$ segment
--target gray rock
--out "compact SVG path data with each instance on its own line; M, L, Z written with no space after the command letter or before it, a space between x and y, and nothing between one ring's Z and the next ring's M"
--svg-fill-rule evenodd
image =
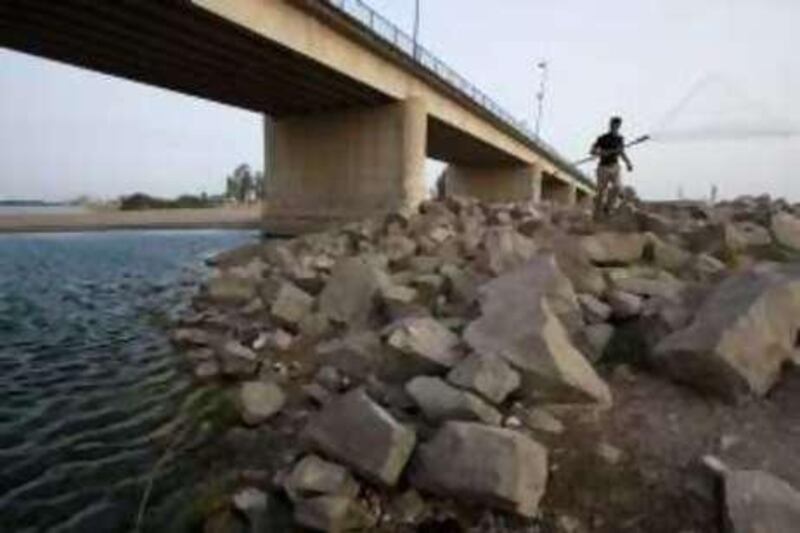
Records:
M229 275L221 275L210 279L206 287L208 297L213 301L223 304L245 304L252 300L256 295L257 287L257 281L252 279Z
M314 382L303 385L301 389L304 395L314 403L321 406L327 404L333 397L332 393L327 389L318 383Z
M606 289L606 282L600 270L592 264L579 239L555 229L549 227L539 233L543 233L544 247L552 252L556 259L558 267L569 280L577 291L598 296L602 295Z
M748 391L761 395L766 394L779 377L781 366L792 359L798 330L800 326L800 274L796 266L788 266L752 270L732 276L722 282L702 304L689 326L666 337L655 347L654 362L675 379L693 385L699 389L733 399Z
M197 328L180 328L172 331L170 338L172 342L178 346L185 347L210 346L215 342L216 336L205 330Z
M385 304L394 305L407 305L416 301L418 297L418 291L413 288L401 285L391 285L381 289L381 298Z
M796 251L800 251L800 219L785 212L781 212L773 215L770 225L771 229L776 241L781 245Z
M209 348L196 348L188 351L185 354L186 359L193 364L196 364L209 361L215 361L215 353L213 349Z
M539 502L544 493L548 477L547 453L544 447L528 437L512 430L464 422L447 422L435 435L432 440L422 445L415 458L412 474L412 484L419 489L443 496L466 500L532 517L537 514Z
M518 415L523 424L531 430L552 434L561 434L564 430L564 424L550 412L543 408L531 408L521 410Z
M414 431L397 422L389 413L370 399L362 389L354 389L328 403L321 412L312 417L304 432L304 437L325 455L348 466L369 480L385 485L392 486L396 484L411 454L416 442L416 436Z
M353 257L339 260L319 298L319 310L332 320L350 325L365 324L370 317L376 304L376 298L382 287L389 285L389 280L385 273L376 267L368 258L360 257Z
M209 360L205 361L202 361L196 364L193 368L193 373L195 378L200 381L205 381L212 380L218 376L219 376L220 372L219 364L214 360Z
M641 260L643 256L645 246L648 240L646 234L640 233L628 233L602 232L580 238L581 245L591 262L601 265L629 264Z
M229 340L222 345L218 351L218 357L223 374L228 376L237 377L243 377L250 376L256 373L259 363L258 355L252 350L233 340Z
M301 336L306 339L313 340L323 337L330 331L332 326L330 320L324 313L316 312L311 312L302 319L298 325L298 330Z
M605 351L614 334L614 327L606 323L594 324L587 326L584 330L584 335L591 350L592 355L591 359L595 361L601 358Z
M350 531L364 531L374 527L376 521L363 506L351 497L325 495L299 501L295 506L294 517L296 523L301 526L312 530L336 533Z
M763 471L729 471L723 475L727 524L731 533L795 533L800 523L800 493L783 480Z
M800 219L785 212L779 212L772 217L770 227L776 241L782 245L796 251L800 251Z
M413 288L404 286L394 286L387 292L382 295L382 308L385 319L391 322L416 317L427 317L432 315L427 304L423 303L418 290Z
M642 298L634 294L620 290L612 290L607 295L607 300L612 310L613 317L624 319L635 317L641 314L643 306Z
M695 277L701 280L701 281L712 280L722 275L726 270L726 265L715 257L705 253L702 253L695 256L689 265L689 269L694 273Z
M380 247L382 251L386 256L391 264L396 266L401 265L406 265L411 257L416 253L417 245L415 241L403 235L389 235L382 240Z
M274 299L270 308L270 313L275 320L287 326L294 327L310 312L314 302L314 298L291 283L287 282L283 282L278 289Z
M692 260L692 254L680 247L662 240L654 236L650 236L652 260L655 265L665 270L673 272L679 272Z
M606 322L611 316L612 308L594 296L590 294L583 293L576 296L583 312L583 317L587 323L592 324Z
M460 355L456 349L460 341L457 336L434 319L427 317L413 317L393 323L388 329L387 344L405 356L406 361L401 365L411 367L410 372L421 373L450 368L459 361Z
M417 291L419 300L423 303L429 305L433 304L438 296L442 291L445 281L442 275L436 274L421 274L413 277L410 283Z
M443 263L443 261L440 257L423 255L419 255L410 259L409 264L409 268L418 275L423 274L432 274L436 273Z
M314 381L318 383L330 391L335 392L339 391L342 387L343 381L343 377L339 371L334 367L329 365L325 365L320 367L314 377Z
M501 414L474 394L456 388L436 377L418 376L406 384L406 391L420 408L426 418L432 422L438 422L449 420L477 421L492 425L499 425L502 419Z
M267 524L268 520L267 516L268 504L268 498L266 493L253 487L246 487L237 491L232 498L233 507L246 517L252 531L258 531L264 528Z
M483 237L483 255L479 260L482 266L489 272L496 275L518 268L532 258L537 250L534 241L517 232L511 226L495 226L487 229Z
M349 376L361 380L365 379L371 374L379 370L384 360L384 349L377 334L371 331L354 331L347 334L343 337L338 338L319 344L315 350L320 363L334 367Z
M454 304L461 307L465 312L477 301L478 295L478 287L486 280L470 269L463 269L456 266L448 264L443 266L441 271L446 280L445 291L450 301Z
M514 370L502 359L496 356L471 354L463 360L449 372L447 378L450 383L476 392L494 404L501 404L510 393L514 392L520 385L521 380L518 372Z
M334 495L350 497L354 497L358 494L359 486L347 469L337 464L326 461L315 455L307 455L297 463L284 481L284 488L292 500L296 502L301 499L322 495Z
M678 300L681 292L684 288L684 284L676 280L666 279L652 279L633 277L627 277L614 282L615 289L639 296L650 297L655 297L674 300Z
M565 328L551 308L552 277L541 274L552 269L551 258L544 257L530 263L524 267L495 279L481 288L481 317L470 324L464 334L464 339L474 352L484 355L494 355L502 358L522 375L522 392L527 397L566 402L597 401L608 406L611 402L611 392L584 357L572 344Z
M270 382L253 381L243 383L240 387L238 399L243 422L248 425L258 425L264 422L279 412L285 403L286 399L284 392L278 385Z
M732 224L731 234L728 238L735 241L730 245L733 250L767 246L772 243L772 237L767 229L759 225L752 222L745 221Z

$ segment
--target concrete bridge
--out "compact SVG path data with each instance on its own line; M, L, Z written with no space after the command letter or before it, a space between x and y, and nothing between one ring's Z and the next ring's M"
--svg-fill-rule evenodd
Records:
M570 203L592 194L592 185L575 167L529 132L480 91L382 17L357 0L183 0L98 2L90 0L0 0L0 45L25 52L263 113L268 201L264 203L266 228L350 218L416 204L426 195L424 175L425 156L447 162L446 179L448 191L492 200L545 199Z

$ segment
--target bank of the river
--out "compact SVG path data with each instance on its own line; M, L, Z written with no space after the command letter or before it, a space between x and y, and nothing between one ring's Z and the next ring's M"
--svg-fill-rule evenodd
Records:
M134 211L89 211L70 213L59 212L55 213L15 213L5 214L0 211L0 233L37 232L69 232L123 229L194 229L203 228L254 229L258 227L261 214L260 206L228 207L202 209L169 209Z
M593 222L590 211L545 204L483 204L463 198L424 202L416 213L394 213L287 240L234 249L214 259L218 271L195 297L191 312L180 319L172 336L198 380L227 389L238 412L237 423L220 435L229 471L219 466L209 478L217 482L204 498L205 531L319 531L555 533L795 532L800 511L800 438L798 334L800 323L800 210L780 200L747 197L715 205L629 203L607 220Z
M164 326L186 303L205 274L204 259L213 253L259 238L256 231L137 231L0 235L0 531L132 532L148 484L152 482L142 531L183 531L191 511L192 490L206 469L197 463L209 449L202 436L212 434L225 409L215 388L194 389L181 357L177 357L167 339Z

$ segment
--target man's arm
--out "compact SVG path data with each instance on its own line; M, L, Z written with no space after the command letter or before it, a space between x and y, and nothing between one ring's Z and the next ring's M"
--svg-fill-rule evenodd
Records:
M633 171L633 166L630 160L627 155L626 150L625 152L624 147L620 152L620 157L622 158L626 165L628 171L631 172Z
M599 144L599 139L593 143L593 144L590 150L590 155L595 157L599 157L602 155L601 150Z

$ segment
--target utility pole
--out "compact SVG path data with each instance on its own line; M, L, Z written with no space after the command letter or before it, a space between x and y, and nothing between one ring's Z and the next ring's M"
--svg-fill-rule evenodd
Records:
M414 58L419 59L418 48L419 26L420 22L420 0L415 0L414 26L413 29L413 38Z
M548 72L548 64L546 60L539 61L536 66L541 71L540 76L540 84L538 93L536 94L537 104L537 112L535 122L535 133L537 138L540 137L543 109L543 103L545 96Z

